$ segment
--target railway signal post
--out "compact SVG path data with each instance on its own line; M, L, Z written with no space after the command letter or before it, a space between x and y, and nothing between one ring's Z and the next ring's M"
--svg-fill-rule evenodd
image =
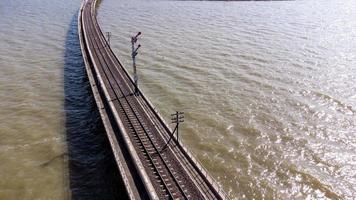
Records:
M139 44L136 49L135 47L135 43L137 42L139 34L140 36L141 34L141 32L138 32L136 35L136 36L131 37L132 50L132 54L131 54L133 62L133 66L134 80L134 93L137 97L139 95L138 88L138 77L137 73L135 57L136 57L138 53L138 49L142 46Z

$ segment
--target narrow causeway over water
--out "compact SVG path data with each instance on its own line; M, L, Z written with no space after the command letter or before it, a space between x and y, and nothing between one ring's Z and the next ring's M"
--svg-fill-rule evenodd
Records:
M185 195L201 194L187 183L181 189L192 188L183 194L171 176L166 185L172 184L173 190L157 190L158 185L144 163L145 159L137 150L139 140L145 141L149 138L128 138L142 163L143 170L139 172L132 161L118 166L118 160L130 161L132 157L130 151L119 154L113 148L125 150L126 144L118 122L125 111L114 113L111 104L128 100L124 109L150 110L150 105L162 115L147 121L143 116L130 115L136 111L126 113L130 116L121 120L126 133L139 132L146 124L151 135L159 133L163 136L157 138L157 148L161 148L174 124L170 124L171 114L178 110L184 112L185 120L179 127L179 142L213 180L231 199L354 199L356 195L356 103L356 44L356 2L352 0L334 1L317 0L309 1L218 1L100 0L85 22L92 32L97 31L94 27L101 26L96 38L88 37L91 46L105 44L104 36L110 31L110 48L91 48L92 53L106 53L104 57L97 57L92 63L90 53L81 50L86 47L81 17L81 5L93 1L71 0L0 0L0 199L119 199L132 197L149 198L148 189L153 189L158 197ZM140 91L145 95L132 97L132 81L131 36L143 32L138 42L142 45L136 60ZM110 84L113 98L108 101L100 85L91 83L99 81L93 63L100 63L107 80L118 80L117 84ZM126 184L147 192L128 191ZM120 174L119 167L135 171ZM165 158L151 156L161 164ZM128 76L117 79L119 73L125 74L127 69ZM132 122L132 127L125 127L127 119ZM147 146L146 151L155 151L154 146ZM165 127L159 119L170 123ZM170 174L166 167L162 175ZM140 117L144 124L134 120ZM92 69L91 79L87 70ZM152 129L152 123L160 125ZM103 103L98 105L99 96Z

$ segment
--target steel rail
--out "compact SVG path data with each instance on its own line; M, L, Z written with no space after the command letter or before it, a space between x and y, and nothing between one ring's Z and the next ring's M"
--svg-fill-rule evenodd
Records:
M137 155L135 160L140 164L135 163L135 166L139 171L142 165L136 158L142 156L131 152L133 147L139 151L141 146L147 156L144 160L150 164L143 167L148 168L153 165L153 174L157 174L162 182L162 184L171 199L175 198L175 193L177 189L183 198L187 199L191 196L185 194L185 190L176 176L169 166L171 165L165 154L160 154L158 146L162 144L162 141L166 141L168 136L171 131L162 118L142 92L139 89L140 97L138 98L126 95L131 94L132 88L129 83L133 84L133 80L117 58L108 44L96 19L96 11L95 7L97 1L85 0L85 8L84 12L86 17L82 17L83 24L87 24L87 28L83 25L85 39L87 43L88 49L90 55L99 80L100 86L103 90L112 112L118 123L120 131L124 134L125 143L131 150L128 152L133 156ZM174 138L174 145L169 145L168 155L174 164L181 167L192 182L204 197L208 199L226 199L225 195L213 185L214 181L194 158L190 157L191 153ZM140 170L139 174L145 184L149 184L147 174ZM161 163L155 163L155 159L154 155L158 156ZM173 181L175 187L168 188ZM125 139L135 141L134 145ZM159 171L163 164L165 171ZM170 176L166 183L164 176ZM132 134L130 136L125 130L125 128ZM187 177L182 176L182 180L187 180ZM147 190L152 191L149 185ZM124 117L120 120L120 115ZM154 194L151 199L156 197Z
M97 42L98 41L93 40L92 43L96 43L99 48L95 49L98 50L99 50L99 52L95 52L96 56L98 57L100 61L99 62L105 62L105 65L107 65L105 59L100 59L100 57L102 57L97 55L101 55L100 48L100 47ZM124 109L121 110L126 114L128 120L131 125L131 127L134 127L135 129L134 122L132 122L132 118L131 120L128 113L129 112ZM147 148L145 147L144 143L138 133L137 135L137 132L139 131L135 131L137 136L139 137L143 147L144 147L146 152L148 152ZM159 172L156 165L155 165L153 160L148 153L149 159L150 157L150 162L154 165L156 169L157 170L155 170L158 174ZM161 176L160 176L162 181L164 184L166 189L169 191L169 189L166 185L165 182ZM121 101L121 107L125 107ZM107 71L105 72L106 76L108 76L108 72ZM118 94L116 94L117 99L119 99ZM95 28L96 27L92 28L95 29ZM92 35L94 35L93 33ZM100 63L102 64L104 63ZM113 87L112 89L114 89ZM172 194L171 196L173 196ZM112 88L112 85L111 86Z
M123 135L124 141L132 158L134 161L133 163L138 172L138 173L142 180L150 198L151 199L158 199L158 197L146 173L143 169L143 166L137 154L133 148L133 146L130 141L128 137L129 137L125 130L126 129L121 128L123 127L123 123L118 116L118 113L114 112L113 112L115 119L116 119L119 126L118 127ZM98 67L95 62L95 60L93 60L93 65L97 73L96 75L99 81L101 87L106 97L110 96L108 91L105 87L104 80L99 73L100 72ZM84 34L85 41L87 45L89 44L89 40L88 38L85 23L86 25L86 17L83 16L82 19ZM92 59L94 59L93 53L88 46L88 51ZM89 10L85 9L84 10L83 15L85 15L88 11L90 16L90 7ZM112 110L114 106L113 103L109 101L109 105ZM87 4L91 4L91 2L86 1L85 7L90 6Z
M179 186L180 191L184 194L184 192L177 180L169 168L166 162L163 158L158 152L159 152L158 148L154 144L152 140L149 136L148 134L147 134L156 151L155 153L157 153L162 160L163 160L164 164L167 168L174 179L175 183ZM107 41L105 40L100 28L96 20L95 19L97 18L91 19L96 22L93 22L96 26L98 26L98 29L96 29L97 32L100 31L102 37L99 36L99 37L104 45L105 42L107 44ZM108 53L107 55L111 56L110 52L107 51L107 48L98 48L103 49ZM126 101L132 106L130 102L130 100L129 102L125 96ZM139 112L135 111L135 115L138 115L138 113ZM147 132L145 128L143 126L143 130L146 132ZM187 195L182 195L186 198L188 198ZM131 89L131 87L127 86L127 88ZM96 15L92 15L93 18ZM140 124L142 124L141 120L140 122L139 120ZM115 65L113 62L112 60L112 64ZM126 76L122 76L123 78ZM126 84L126 80L124 80ZM104 46L108 46L109 45L106 45ZM110 58L111 60L113 59L111 58ZM120 89L121 91L121 86ZM108 64L107 62L106 64Z
M210 199L215 199L218 192L212 191L212 187L208 187L210 186L206 179L201 177L207 176L207 174L199 173L200 172L199 168L194 166L196 164L189 159L187 159L187 155L182 152L183 148L182 148L180 143L174 137L174 144L170 145L169 146L172 151L176 153L175 155L177 158L179 154L180 159L176 158L188 165L183 165L188 172L188 174L192 173L195 176L191 176L196 180L196 186L202 191L203 195ZM114 60L114 64L126 83L128 85L127 81L132 82L132 80L125 69L119 69L115 64L118 64L122 68L123 68L120 62L114 54L109 46L109 45L105 39L105 37L100 28L98 28L101 37L100 38L104 44L107 44L103 48L108 54L111 60ZM152 116L150 118L153 124L158 124L163 123L155 118L161 118L154 109L149 106L149 103L145 102L144 103L140 102L142 106L147 108L146 111L150 111L152 114L147 113L148 116ZM171 130L165 128L167 127L155 126L163 132L171 132ZM166 142L169 138L169 134L160 134ZM147 101L142 92L140 90L139 93L143 96L142 100ZM94 17L94 23L99 27L100 27L97 21ZM156 122L156 123L152 121L153 118ZM123 71L124 75L120 72Z
M136 117L136 119L130 119L129 114L129 112L125 109L123 109L131 126L135 128L136 129L134 125L135 123L131 121L133 120L137 120L140 124L143 130L150 141L157 154L161 159L164 165L167 169L169 173L172 177L174 181L185 198L188 199L187 195L186 195L172 172L169 168L166 162L163 158L159 153L158 149L152 140L147 131L140 120L139 119L137 110L136 112L133 104L129 101L124 93L125 93L121 87L119 87L121 93L129 106ZM156 169L157 173L160 174L160 173L156 165L151 156L149 152L145 146L145 144L142 140L141 136L138 134L139 130L136 130L135 133L138 136L141 143L147 153L151 163L153 164ZM162 176L160 175L161 179L165 186L165 187L169 192L173 199L173 197L172 193L175 190L171 191L169 190L171 190L167 185L164 180ZM99 52L95 54L101 54L100 52L102 49L98 43L94 40L96 43L98 47ZM106 66L108 66L109 65L105 59L103 60ZM124 103L120 102L122 108L125 108ZM108 67L107 69L109 69L112 74L113 74L112 70ZM115 97L119 98L117 93ZM118 85L117 79L115 79L115 80ZM95 27L93 28L97 31ZM108 73L107 71L106 74Z
M79 33L80 46L86 70L92 91L104 126L107 134L108 139L112 148L115 159L117 165L119 170L120 176L125 185L125 190L127 195L130 200L133 200L140 196L136 187L137 186L133 184L134 182L128 167L127 162L124 157L122 150L115 135L112 124L110 122L108 113L106 112L105 105L99 91L98 85L94 76L92 69L92 64L88 56L88 51L85 44L83 37L83 31L82 14L84 5L84 1L83 1L78 13L78 35Z
M204 180L200 178L200 174L196 172L195 168L194 168L186 157L181 151L177 145L179 145L175 139L175 144L169 145L169 148L173 151L177 153L175 154L174 154L177 158L178 159L177 155L179 155L181 161L185 163L184 167L188 172L188 174L194 174L192 177L196 180L197 186L200 190L202 190L203 195L207 197L208 198L214 199L214 194L206 184ZM106 44L104 48L107 52L111 60L114 60L120 66L122 65L121 64L117 59L113 53L107 42L104 38L105 38L100 28L99 29L102 37L100 37L102 41L102 42ZM139 103L144 107L146 107L146 110L151 112L151 114L147 113L151 120L153 124L158 124L161 122L158 120L154 118L158 117L152 113L152 109L147 105L144 103ZM124 80L128 85L127 81L129 81L130 77L128 77L126 73L124 75L120 72L123 71L118 69L120 74L121 74L124 79ZM161 134L165 141L169 140L169 135L167 134ZM160 126L155 126L161 130L161 131L166 132L165 128ZM96 19L95 21L96 25L99 26ZM153 122L152 120L153 119L157 122ZM117 69L116 65L115 66Z
M228 199L227 195L221 190L220 186L209 185L217 181L215 180L207 174L207 170L203 168L201 164L195 159L191 153L186 149L175 137L173 138L175 145L169 145L172 151L176 152L179 156L187 165L184 165L185 169L191 173L195 174L194 179L197 181L196 184L199 189L202 190L203 194L209 198L214 199L218 196L218 199ZM157 123L154 124L163 124L163 127L157 126L164 132L170 133L172 132L166 124L162 119L162 118L152 105L152 103L148 100L139 88L139 93L141 94L143 102L141 105L147 108L146 111L151 111L152 115L148 113L147 114L152 117L149 119L154 119ZM120 71L124 71L125 75L121 75L125 80L131 82L133 85L133 81L124 67L123 69L121 62L117 58L110 47L106 40L102 39L106 46L105 48L108 53L109 57L113 60L120 66L121 70L116 67ZM97 21L95 17L94 20L99 29L101 38L105 38L104 34L103 34L99 24L98 25ZM168 134L161 134L166 141L169 137ZM95 16L93 13L93 17Z

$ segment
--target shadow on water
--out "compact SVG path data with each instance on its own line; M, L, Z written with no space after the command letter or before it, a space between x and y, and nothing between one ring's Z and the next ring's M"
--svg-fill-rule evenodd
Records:
M68 148L69 162L69 172L71 193L73 199L124 199L125 197L123 188L108 140L98 111L92 93L86 73L80 47L77 25L77 20L78 14L75 14L70 22L70 26L65 39L64 72L65 109L66 115L66 132Z

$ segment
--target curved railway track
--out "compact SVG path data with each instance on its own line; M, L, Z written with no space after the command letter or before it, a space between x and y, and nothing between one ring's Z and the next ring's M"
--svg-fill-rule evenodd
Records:
M99 98L107 104L106 110L113 116L110 123L115 123L119 128L115 135L120 134L127 152L129 152L134 167L144 186L144 189L150 199L226 199L226 195L187 150L187 149L174 138L166 150L160 151L168 139L171 131L155 109L141 91L139 96L133 95L133 82L126 70L123 67L107 43L96 19L96 0L84 0L78 19L80 26L82 49L85 58L88 58L87 67L93 75L92 86L96 86L101 92ZM126 181L128 194L131 190L133 184ZM136 199L143 198L136 195L129 194L131 199ZM122 176L126 177L125 173L121 172ZM122 166L120 169L124 170Z

